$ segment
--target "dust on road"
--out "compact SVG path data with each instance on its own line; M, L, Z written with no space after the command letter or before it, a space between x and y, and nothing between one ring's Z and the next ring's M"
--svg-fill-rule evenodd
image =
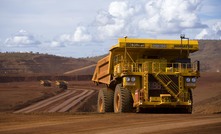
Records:
M221 132L221 114L207 115L198 115L194 114L190 115L186 114L137 114L133 113L121 114L107 114L85 113L78 113L61 114L55 113L53 114L1 114L0 117L1 124L0 127L0 133L10 134L14 133L19 134L29 133L36 134L52 134L60 133L58 134L67 133L107 133L111 134L124 133L130 134L139 133L163 133L167 132L182 133L190 133L191 131L201 133L201 132L208 133L212 132L217 134ZM210 129L202 132L206 127L203 129L196 129L201 127L206 126Z

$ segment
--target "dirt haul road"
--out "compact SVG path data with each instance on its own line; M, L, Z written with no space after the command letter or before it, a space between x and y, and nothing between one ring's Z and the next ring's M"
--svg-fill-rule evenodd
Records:
M65 113L61 112L51 113L38 113L38 111L29 113L16 113L18 114L6 113L0 112L0 134L64 134L71 133L69 134L77 133L84 134L82 133L99 134L108 133L119 134L128 134L138 134L136 133L145 134L149 133L166 134L176 133L180 134L184 133L187 134L191 133L193 134L197 133L210 134L221 134L221 101L220 97L221 93L221 73L209 73L204 75L203 73L198 84L197 89L194 90L194 111L192 115L186 114L138 114L132 113L120 114L106 113L108 114L87 113L83 113L69 112ZM1 100L0 105L3 100L13 100L13 98L17 98L19 96L9 98L13 92L27 92L31 94L34 93L29 90L20 90L24 87L18 88L16 85L16 88L13 88L7 92L1 92L5 97ZM95 87L86 82L76 82L69 86L73 88L69 90L86 89L93 89L96 93L100 87L96 91ZM92 100L95 99L96 102L96 97L92 98L89 102L84 100L84 107L91 106L89 105L94 104ZM36 89L34 88L27 87L31 89ZM42 89L41 92L45 90L47 89ZM76 108L79 106L73 106ZM5 88L3 86L2 90ZM82 91L78 93L79 95ZM23 98L26 96L22 96ZM220 114L213 114L218 113Z
M79 89L77 90L68 90L60 94L45 100L39 102L30 106L19 110L14 112L15 113L23 113L40 112L65 112L71 109L74 111L73 108L74 107L77 105L79 105L81 101L85 99L91 95L94 91L94 90Z
M83 133L87 133L94 134L92 133L101 134L131 134L162 133L166 134L175 133L196 133L221 134L221 114L207 115L198 115L194 114L190 115L186 114L137 114L133 113L117 114L80 114L81 113L75 114L52 113L42 114L11 114L1 113L0 118L1 121L0 126L0 134L14 134L12 133L20 134L25 134L29 133L36 134L50 134Z

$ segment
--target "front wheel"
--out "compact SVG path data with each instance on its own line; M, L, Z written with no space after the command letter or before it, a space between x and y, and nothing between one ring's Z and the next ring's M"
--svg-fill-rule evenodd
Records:
M132 96L130 90L126 89L122 87L121 88L121 84L118 84L115 89L114 100L114 111L115 113L130 112L133 110L133 101Z
M180 112L186 114L192 114L193 108L193 98L192 91L190 88L188 91L189 98L188 99L191 104L192 105L187 106L184 108L182 108Z
M190 88L188 92L189 94L189 99L191 103L191 107L190 105L187 109L187 113L192 114L193 106L193 99L192 90Z
M97 103L97 111L100 113L108 112L112 112L114 111L113 108L113 102L114 92L113 90L108 88L103 88L105 89L100 89L99 91Z

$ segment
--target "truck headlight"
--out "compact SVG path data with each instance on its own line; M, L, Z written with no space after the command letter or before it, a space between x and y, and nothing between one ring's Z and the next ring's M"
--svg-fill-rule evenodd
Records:
M130 77L126 77L126 81L129 82L130 82Z
M188 77L186 79L187 84L188 83L192 80Z
M191 80L191 82L195 83L196 82L196 78L194 76Z
M136 78L135 77L131 77L131 81L134 82L136 81Z

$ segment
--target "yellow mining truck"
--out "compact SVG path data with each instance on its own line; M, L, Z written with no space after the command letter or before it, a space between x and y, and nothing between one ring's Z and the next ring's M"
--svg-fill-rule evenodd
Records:
M46 87L51 87L51 81L49 80L40 80L40 85L42 85Z
M58 88L66 90L68 87L68 82L63 80L59 80L55 82L55 83Z
M183 110L187 113L192 113L193 100L192 95L192 91L196 86L197 79L200 75L200 65L199 61L191 62L189 54L198 51L198 41L189 39L184 37L179 40L165 40L143 39L134 39L125 37L118 40L118 44L114 45L110 50L109 55L99 61L98 61L92 80L97 84L104 84L108 87L100 90L98 95L97 108L98 112L113 112L117 113L134 111L139 112L144 109L164 108L173 110L174 109L179 109Z

